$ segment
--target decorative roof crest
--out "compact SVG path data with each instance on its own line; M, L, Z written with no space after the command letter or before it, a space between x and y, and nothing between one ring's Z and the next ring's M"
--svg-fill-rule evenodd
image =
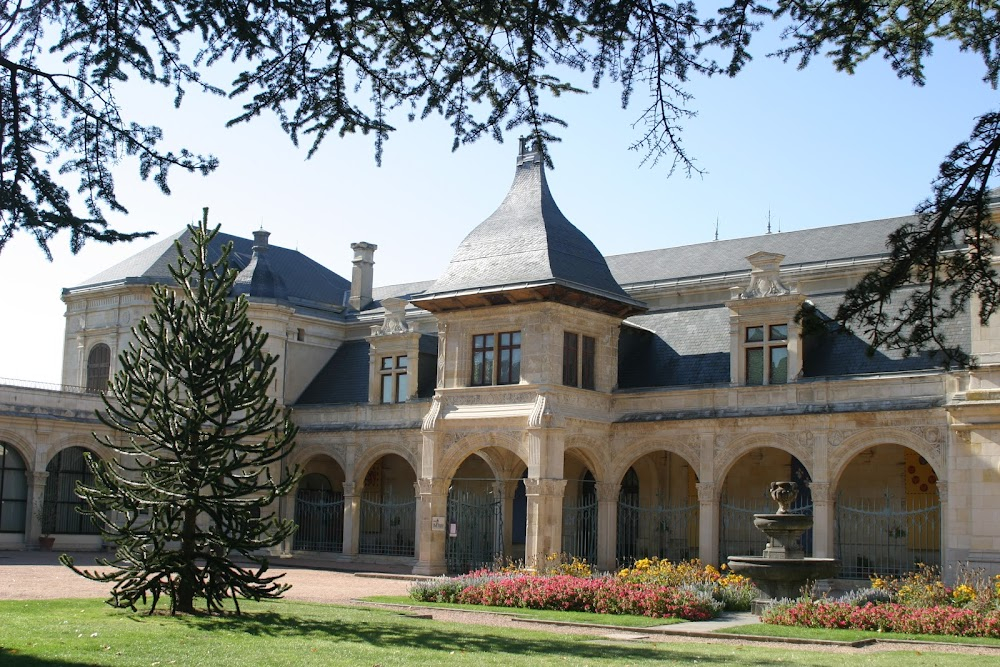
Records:
M739 295L739 299L747 299L786 295L792 293L791 289L782 282L780 276L780 265L785 256L781 254L772 253L761 251L746 257L752 266L749 286Z

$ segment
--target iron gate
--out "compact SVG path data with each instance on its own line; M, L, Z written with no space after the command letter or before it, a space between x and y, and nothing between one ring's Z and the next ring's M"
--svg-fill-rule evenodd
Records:
M564 504L563 515L563 550L568 556L583 559L592 564L596 563L597 557L597 541L598 503L596 497L591 495L580 498L577 504Z
M937 498L930 496L893 497L887 490L881 498L853 498L838 496L836 513L837 555L841 562L841 578L867 578L873 575L901 574L916 569L917 564L941 565L940 518L940 505Z
M448 495L447 512L446 564L449 574L461 574L490 565L504 556L502 506L501 499L497 495L450 490Z
M359 516L360 522L359 553L367 554L411 557L415 555L416 512L416 499L412 497L399 501L395 500L392 494L372 493L361 495Z
M344 508L343 494L323 489L300 489L296 493L295 506L295 521L298 527L294 536L292 549L296 550L330 552L343 552L343 530Z
M768 542L768 537L754 525L754 514L773 514L776 510L773 503L761 498L724 498L720 503L719 560L724 564L730 556L740 556L745 555L760 556ZM800 538L800 543L807 555L812 554L812 529L808 529ZM794 506L790 513L811 515L814 507L811 503Z
M698 524L699 508L697 504L675 507L665 507L661 502L653 507L642 507L638 501L638 496L630 495L619 498L618 511L618 530L616 555L619 565L630 565L639 559L653 557L666 560L677 561L698 557Z

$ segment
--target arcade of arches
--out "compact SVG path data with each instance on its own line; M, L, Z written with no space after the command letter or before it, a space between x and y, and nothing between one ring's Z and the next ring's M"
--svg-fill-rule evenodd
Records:
M387 453L360 470L347 470L330 456L316 455L307 462L294 499L294 516L300 528L288 546L290 553L310 553L354 559L378 558L390 562L413 562L416 570L464 572L502 560L527 561L555 552L582 558L607 570L647 557L723 562L730 555L761 553L766 538L752 527L752 514L775 511L767 492L769 481L789 479L802 483L796 510L815 515L815 527L804 536L804 546L810 555L839 557L844 565L843 577L864 579L874 572L903 572L917 563L941 564L944 505L939 494L939 473L925 457L903 444L883 442L859 446L822 466L835 473L822 480L797 456L782 448L759 444L745 449L722 470L718 482L700 482L699 463L672 449L654 447L620 464L622 472L609 479L611 464L586 448L566 448L560 466L562 479L531 478L531 465L508 447L487 444L468 452L447 478L421 480L406 456Z

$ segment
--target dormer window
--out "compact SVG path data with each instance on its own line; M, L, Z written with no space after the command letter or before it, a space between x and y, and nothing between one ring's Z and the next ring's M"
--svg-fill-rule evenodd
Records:
M382 357L380 367L381 397L381 403L386 404L406 402L408 394L408 378L407 371L409 358L405 355Z
M783 384L788 383L788 324L771 324L773 325L749 326L745 328L744 346L746 377L746 385Z
M473 336L472 355L472 371L471 386L518 384L520 380L521 346L521 332L503 332L494 334L481 334Z

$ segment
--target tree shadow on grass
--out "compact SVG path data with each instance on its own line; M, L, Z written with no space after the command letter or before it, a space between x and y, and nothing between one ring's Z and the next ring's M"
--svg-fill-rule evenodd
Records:
M379 621L314 619L274 612L252 612L237 616L206 618L178 617L194 629L211 632L231 632L266 637L297 637L373 646L384 650L411 650L418 649L449 654L453 653L551 657L560 657L570 660L569 664L578 664L582 661L598 658L618 664L652 663L659 664L734 664L733 655L706 655L703 648L696 644L660 644L655 647L646 642L632 646L609 639L582 641L554 634L542 638L519 636L514 640L509 634L500 634L485 626L468 625L456 632L454 623L445 629L440 623L429 619L415 619L388 612L379 612L386 615ZM774 665L773 657L756 660L746 658L735 662L745 665ZM809 653L802 653L797 665L830 664L822 661L814 663ZM633 631L642 635L641 628Z

